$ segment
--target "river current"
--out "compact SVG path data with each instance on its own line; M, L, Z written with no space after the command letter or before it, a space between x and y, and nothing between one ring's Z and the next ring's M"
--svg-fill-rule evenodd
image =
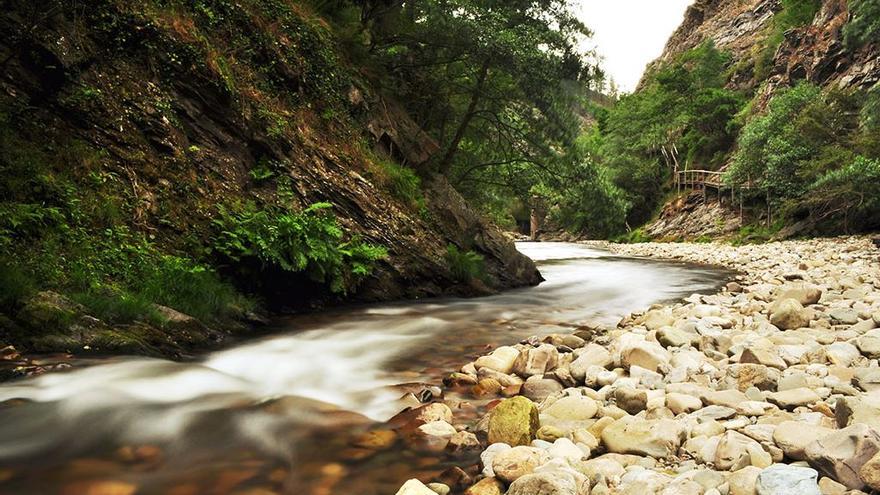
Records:
M271 335L185 362L117 356L81 367L0 385L0 494L71 495L216 494L391 495L408 477L428 478L457 463L435 455L423 455L400 446L378 453L351 445L354 436L382 424L408 403L400 400L409 391L418 392L494 346L512 344L532 335L571 332L588 325L614 325L622 316L650 305L717 290L728 274L721 270L678 263L619 257L584 245L563 243L519 243L518 248L537 262L546 281L537 287L513 290L480 299L443 299L358 306L281 319L274 323Z

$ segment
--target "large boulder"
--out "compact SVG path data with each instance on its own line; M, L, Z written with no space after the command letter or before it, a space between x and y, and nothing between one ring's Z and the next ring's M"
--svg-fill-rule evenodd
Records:
M779 300L774 303L771 308L770 319L771 324L783 330L790 330L808 326L811 319L811 311L803 307L801 303L794 299L789 298Z
M535 438L536 432L540 427L539 414L536 405L528 399L522 396L504 400L489 413L488 436L489 444L504 443L512 446L529 445Z
M859 474L860 469L880 451L880 435L870 427L864 424L858 423L837 431L813 442L806 448L805 454L810 464L823 473L852 489L861 489L864 485Z
M782 464L776 464L760 472L758 476L756 486L757 495L822 495L818 486L818 473L813 469Z
M680 423L673 420L648 420L631 416L624 416L605 428L601 434L601 438L608 451L613 453L641 455L657 458L666 458L676 453L686 436L686 431Z

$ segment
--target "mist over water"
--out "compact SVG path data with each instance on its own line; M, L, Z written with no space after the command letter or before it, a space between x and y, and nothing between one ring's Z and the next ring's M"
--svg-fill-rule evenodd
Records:
M0 421L0 467L9 466L19 475L10 482L19 493L48 493L71 480L66 466L79 457L105 458L122 446L151 444L162 447L164 467L148 473L105 466L109 473L146 487L165 487L183 477L211 476L238 455L269 459L288 470L286 491L303 483L302 460L324 440L316 439L316 431L328 426L339 429L385 420L400 409L398 384L412 382L438 383L442 374L454 370L491 346L515 343L528 336L571 331L584 324L612 324L631 311L718 287L725 274L716 270L671 263L622 258L577 244L555 243L521 243L519 249L538 262L546 281L538 287L519 289L480 299L442 299L354 307L278 320L275 335L209 354L197 361L179 363L156 359L114 358L104 363L0 385ZM332 460L333 450L324 444L324 456ZM369 476L354 466L349 474ZM77 472L75 479L93 475Z

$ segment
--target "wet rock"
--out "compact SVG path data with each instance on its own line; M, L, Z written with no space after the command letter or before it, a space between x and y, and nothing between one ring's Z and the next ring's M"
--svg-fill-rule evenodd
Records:
M830 477L852 489L861 489L864 485L859 475L860 468L875 456L880 450L880 435L867 425L859 423L834 432L811 443L805 450L805 454L811 465Z
M358 436L352 441L352 445L356 447L377 450L385 450L392 447L396 443L398 436L394 431L388 430L376 430L366 432Z
M480 481L465 491L465 495L504 495L504 485L497 479L493 477L488 477Z
M512 446L529 445L534 438L540 426L538 409L535 404L525 397L515 397L503 401L490 412L488 434L489 443L504 443Z
M783 330L791 330L808 326L811 319L811 315L810 311L803 307L800 302L794 299L781 299L776 302L771 309L770 320L771 324Z
M490 397L499 395L503 387L497 379L491 378L483 378L471 389L471 392L474 396L479 398L486 397Z
M614 422L602 431L601 439L608 451L613 453L643 455L658 458L665 458L675 453L685 438L686 433L682 425L673 420L647 420L630 416L626 416Z
M550 460L550 456L545 450L533 447L523 446L518 446L511 449L502 451L495 455L492 461L492 470L497 478L507 483L510 483L523 476L532 473L537 468Z
M415 418L415 421L419 423L428 423L438 421L443 421L447 423L452 423L453 419L453 414L450 408L446 404L440 403L432 403L418 408Z
M818 474L814 469L780 464L776 464L760 472L758 476L756 486L757 495L821 495L818 485Z
M396 493L396 495L436 495L436 493L425 485L420 481L416 479L409 479Z
M459 453L468 451L479 450L481 446L479 441L475 434L465 431L459 431L451 436L447 445L446 450L451 453Z

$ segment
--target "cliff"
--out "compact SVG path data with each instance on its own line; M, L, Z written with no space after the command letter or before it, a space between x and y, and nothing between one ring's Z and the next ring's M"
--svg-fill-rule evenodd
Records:
M823 0L811 22L782 31L777 47L773 40L774 20L784 7L779 0L698 0L686 10L684 21L669 39L660 58L650 65L647 72L708 40L732 56L731 87L754 90L766 82L765 88L761 90L766 99L775 89L802 80L807 80L823 86L853 87L868 88L880 81L880 42L868 43L855 50L846 49L843 42L843 28L850 16L847 0ZM769 64L759 59L769 56Z

